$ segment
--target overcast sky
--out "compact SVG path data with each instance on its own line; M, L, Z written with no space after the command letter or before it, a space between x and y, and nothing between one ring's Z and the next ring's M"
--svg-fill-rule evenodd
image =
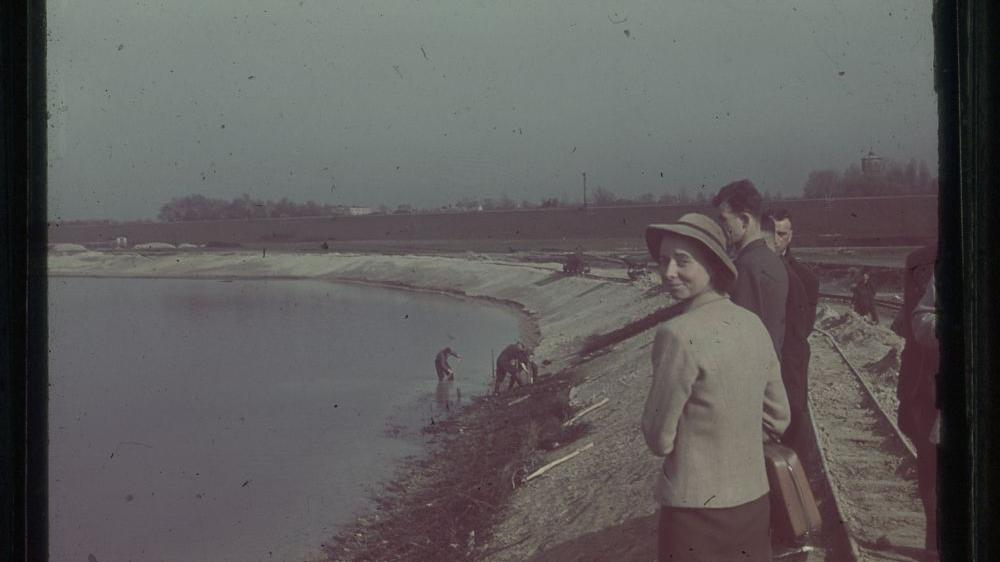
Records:
M872 149L888 159L924 159L933 171L937 165L937 111L933 83L933 36L930 1L823 0L814 2L634 0L340 0L244 1L52 0L49 4L50 218L152 218L169 199L193 193L228 199L247 193L256 198L339 204L437 206L465 196L539 200L543 197L581 198L581 173L586 172L589 190L601 186L626 197L704 188L709 195L726 182L748 176L763 190L798 194L811 169L844 168Z

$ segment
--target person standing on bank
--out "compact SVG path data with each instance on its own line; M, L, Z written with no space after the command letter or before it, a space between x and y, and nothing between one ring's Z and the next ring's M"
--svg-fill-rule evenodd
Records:
M674 224L649 224L644 235L650 253L658 262L662 283L671 296L681 302L682 312L658 327L652 347L653 379L640 423L648 448L664 459L654 495L660 506L658 542L659 560L713 562L730 560L769 562L771 558L769 485L765 471L763 443L766 434L780 435L789 423L789 407L772 341L760 317L730 301L726 292L737 277L737 269L725 251L725 234L709 216L693 213L684 215Z
M852 290L852 298L853 310L862 317L874 324L878 324L879 320L877 310L875 306L875 299L876 289L870 279L870 275L867 271L863 271L861 280L856 284Z
M786 268L779 257L767 247L760 228L762 199L756 187L747 178L725 185L712 200L712 204L718 211L718 220L725 233L737 272L736 280L730 292L733 302L757 314L763 322L772 340L775 352L781 356L785 331L788 276Z

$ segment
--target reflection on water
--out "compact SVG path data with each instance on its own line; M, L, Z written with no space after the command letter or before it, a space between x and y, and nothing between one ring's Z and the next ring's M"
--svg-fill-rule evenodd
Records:
M461 349L467 365L489 365L491 348L517 337L517 320L506 312L436 296L320 282L90 279L53 278L50 284L50 494L50 548L52 560L163 560L192 562L298 560L313 552L367 502L379 479L391 476L395 461L420 451L419 428L430 422L428 409L452 416L465 395L486 394L488 380L469 369L457 370L456 379L438 387L431 361L444 344ZM407 365L426 365L415 373Z
M458 409L461 404L462 398L462 393L460 385L453 379L446 379L438 382L436 392L436 402L437 408L436 412L439 417L449 415Z

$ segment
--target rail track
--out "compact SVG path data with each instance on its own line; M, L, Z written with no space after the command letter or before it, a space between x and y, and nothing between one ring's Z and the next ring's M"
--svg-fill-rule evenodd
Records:
M810 338L813 355L810 370L810 411L820 461L827 478L843 533L846 537L850 560L857 562L882 561L920 561L923 555L924 518L916 483L915 450L896 425L893 412L880 402L869 381L854 365L831 333L817 329Z
M824 293L820 292L818 296L822 299L830 300L850 304L852 303L853 297L849 295L829 293ZM876 298L875 303L876 306L895 311L898 311L902 306L902 304L896 301Z

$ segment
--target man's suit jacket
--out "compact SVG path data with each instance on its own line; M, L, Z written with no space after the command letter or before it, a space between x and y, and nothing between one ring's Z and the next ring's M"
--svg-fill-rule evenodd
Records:
M786 267L779 256L769 249L762 238L748 244L740 250L734 260L737 270L737 277L730 291L733 302L757 314L763 322L772 340L775 352L780 356L785 332L786 303L788 291L788 276Z
M810 348L808 339L815 317L815 308L809 305L807 293L804 284L789 263L785 261L788 274L788 297L786 303L786 328L781 357L781 373L790 405L791 421L785 436L785 442L795 448L802 445L801 439L807 418L808 382L808 364L810 356Z
M807 326L810 333L815 322L818 304L819 283L817 278L810 268L796 259L793 255L791 249L788 249L784 256L784 260L791 270L798 278L801 283L805 293L806 303L805 308L800 311L801 316L800 320L802 326Z
M710 508L733 507L758 499L769 490L764 467L763 447L764 431L780 435L789 423L789 406L780 373L780 366L768 333L758 316L721 296L717 299L688 310L661 325L657 331L652 350L653 376L642 419L642 428L648 446L656 454L665 457L655 496L663 506Z

